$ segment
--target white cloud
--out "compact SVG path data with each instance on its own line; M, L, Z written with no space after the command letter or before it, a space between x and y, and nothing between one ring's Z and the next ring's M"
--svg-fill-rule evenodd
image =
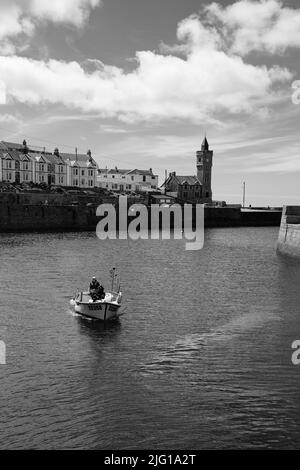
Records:
M282 6L282 2L278 0L262 0L258 1L242 0L231 5L224 7L216 3L212 3L204 8L203 13L200 17L206 24L211 24L218 25L218 39L222 39L232 53L236 53L241 55L245 55L253 51L265 51L269 53L282 53L289 47L300 47L300 9L295 9Z
M209 49L196 47L185 59L170 55L166 56L149 51L142 51L137 53L138 64L134 72L126 73L118 67L103 66L103 69L88 73L76 62L66 62L54 60L38 61L14 56L8 57L0 57L0 81L6 88L6 99L34 105L42 103L61 103L68 107L81 109L85 112L98 112L103 116L109 117L116 116L126 121L174 118L190 119L196 121L220 111L235 113L245 112L250 113L265 107L264 103L273 96L272 88L274 84L284 82L291 79L290 71L278 67L269 69L264 66L256 66L245 63L239 56L229 56L213 47Z
M29 35L31 34L33 29L33 25L29 19L23 16L22 10L18 4L13 2L8 2L5 0L0 4L1 21L0 24L0 39L15 36L22 33Z
M127 134L129 131L126 129L115 126L107 125L101 125L100 128L100 132L111 134Z
M0 15L1 19L0 26L0 52L4 54L13 54L18 48L18 40L32 36L35 31L37 25L41 22L65 23L77 27L82 27L89 17L91 10L102 4L102 0L1 0L0 5ZM17 40L16 45L11 41Z
M216 118L220 114L254 113L259 120L268 117L268 107L281 98L280 87L293 78L291 72L278 66L253 65L245 60L244 55L251 50L267 50L272 53L279 48L297 45L300 30L296 28L300 14L300 10L285 8L276 0L263 0L256 2L242 0L225 8L215 3L205 7L200 15L192 15L179 23L177 33L179 44L159 53L152 51L140 51L136 53L136 68L128 73L119 67L108 66L97 60L89 59L83 64L53 60L36 60L14 56L0 57L0 99L2 103L14 101L36 106L42 103L62 104L69 108L79 109L86 113L98 113L103 117L116 117L127 122L142 120L187 119L197 122ZM71 21L78 26L83 23L91 9L100 4L99 0L27 0L31 17L54 21ZM284 30L286 20L294 13L289 34L278 38L276 32ZM176 51L182 54L179 58Z
M36 18L49 21L67 23L80 27L83 25L88 18L91 10L101 4L101 0L30 0L29 5L29 10L31 15Z
M20 124L21 122L20 118L14 115L7 113L3 113L5 114L0 114L0 123L9 124Z

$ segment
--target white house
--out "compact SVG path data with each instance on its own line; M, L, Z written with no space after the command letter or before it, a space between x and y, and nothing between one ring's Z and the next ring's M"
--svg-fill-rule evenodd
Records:
M130 169L132 170L124 169L120 169L116 167L113 169L99 169L97 176L97 185L100 187L105 188L110 190L114 190L122 192L139 191L149 191L157 189L158 185L158 175L154 175L151 168L148 170Z
M96 179L98 166L95 160L92 157L90 149L86 154L74 154L64 153L60 154L67 166L67 186L75 186L83 188L91 188L97 185Z

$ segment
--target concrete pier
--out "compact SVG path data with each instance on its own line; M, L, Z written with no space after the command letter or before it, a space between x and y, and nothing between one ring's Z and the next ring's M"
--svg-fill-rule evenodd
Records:
M277 246L277 250L278 254L279 254L300 260L300 206L285 206L283 210L279 234Z

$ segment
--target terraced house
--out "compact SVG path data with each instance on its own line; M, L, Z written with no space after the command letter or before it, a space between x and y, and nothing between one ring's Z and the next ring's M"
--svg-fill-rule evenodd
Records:
M119 169L117 166L113 169L98 169L97 182L98 186L104 188L115 191L125 192L140 191L149 191L157 189L158 183L158 175L153 174L152 167L148 170L130 169Z
M90 149L87 154L69 153L60 153L58 148L55 148L53 154L37 147L28 147L25 139L22 144L12 143L4 141L0 142L0 181L19 184L24 182L43 183L50 185L73 186L83 188L90 188L96 186L96 178L98 166L96 162L92 157Z

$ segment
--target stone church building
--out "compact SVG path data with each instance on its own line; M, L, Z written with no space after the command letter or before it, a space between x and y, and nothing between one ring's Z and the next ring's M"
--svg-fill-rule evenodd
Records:
M162 186L166 194L177 198L179 202L202 203L212 203L212 190L211 185L212 167L213 151L209 149L209 145L206 136L202 142L201 149L196 154L196 158L197 176L178 176L175 171L171 173Z

